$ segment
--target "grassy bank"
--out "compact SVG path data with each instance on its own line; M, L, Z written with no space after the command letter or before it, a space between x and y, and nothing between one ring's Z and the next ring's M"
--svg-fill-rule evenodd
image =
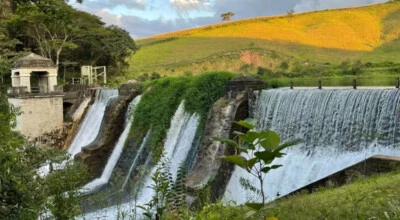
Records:
M338 188L323 188L312 194L301 194L281 199L270 204L273 208L260 212L248 219L261 219L266 216L274 216L281 220L292 219L330 219L334 220L341 219L400 219L400 171L391 173L373 176L367 179L360 179L348 185ZM214 204L205 207L198 215L198 219L244 219L246 214L250 210L246 207L238 206L224 206L220 204Z

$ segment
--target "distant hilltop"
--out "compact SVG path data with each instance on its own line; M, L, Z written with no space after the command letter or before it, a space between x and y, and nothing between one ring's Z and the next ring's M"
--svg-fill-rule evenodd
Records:
M308 63L318 62L335 64L348 60L360 60L364 62L385 62L399 56L400 43L399 39L400 31L400 1L359 7L327 10L296 14L297 13L270 17L260 17L235 21L222 22L217 24L196 28L167 33L137 40L140 49L130 60L131 66L129 72L134 75L149 74L156 72L162 75L173 75L196 74L211 70L226 70L234 72L246 72L246 68L255 68L260 67L272 69L278 68L284 60L291 68L295 62Z

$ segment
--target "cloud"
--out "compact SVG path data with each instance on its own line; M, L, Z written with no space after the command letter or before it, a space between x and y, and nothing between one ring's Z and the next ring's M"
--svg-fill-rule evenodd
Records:
M211 5L210 1L208 0L170 0L170 4L172 8L173 8L179 13L183 11L185 12L193 10L196 10L203 9Z
M100 17L102 21L108 25L113 25L122 26L121 19L122 16L118 15L115 15L108 12L107 10L103 9L95 13L94 14Z
M199 17L195 19L179 18L172 20L167 20L162 17L160 17L154 20L143 19L139 17L135 16L121 16L121 26L129 32L133 38L140 38L154 35L178 30L183 29L192 28L198 26L202 26L202 25L214 23L214 19L209 17Z
M300 2L296 4L293 8L296 12L304 12L308 11L325 9L332 8L336 8L347 7L365 5L369 4L382 3L388 1L386 0L334 0L336 1L328 0L301 0Z
M215 16L218 17L223 13L230 11L235 14L232 20L247 18L252 17L264 16L280 14L284 14L288 9L292 9L295 4L301 0L287 0L283 1L271 0L246 0L245 2L242 0L215 0L213 8L215 12Z
M139 9L143 10L147 7L146 6L147 1L145 0L109 0L108 3L109 7L118 6L123 6L129 9Z
M132 9L145 10L147 5L147 1L145 0L101 0L99 1L85 1L84 0L82 4L75 3L71 3L72 6L78 9L90 12L102 10L106 9L109 10L113 9L117 7L121 7L129 9Z

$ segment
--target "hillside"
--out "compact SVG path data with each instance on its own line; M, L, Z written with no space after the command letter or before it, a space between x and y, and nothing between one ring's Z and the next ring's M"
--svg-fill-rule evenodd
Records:
M395 58L400 56L400 2L389 3L353 8L328 10L299 14L291 16L261 17L237 21L221 23L204 27L174 32L137 40L140 50L128 60L130 61L129 76L137 76L142 74L155 72L164 75L198 74L210 70L226 70L239 73L256 73L258 67L266 68L283 72L295 72L298 66L325 66L323 71L338 68L331 65L341 65L343 61L354 62L359 60L363 63L369 63L376 66L381 63L394 63L398 62ZM282 67L282 63L288 63L287 67Z

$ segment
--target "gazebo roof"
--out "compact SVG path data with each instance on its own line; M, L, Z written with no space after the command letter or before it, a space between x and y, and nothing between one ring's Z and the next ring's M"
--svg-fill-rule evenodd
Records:
M31 53L31 54L18 60L15 62L13 67L16 68L55 68L54 62L52 60L33 53Z

